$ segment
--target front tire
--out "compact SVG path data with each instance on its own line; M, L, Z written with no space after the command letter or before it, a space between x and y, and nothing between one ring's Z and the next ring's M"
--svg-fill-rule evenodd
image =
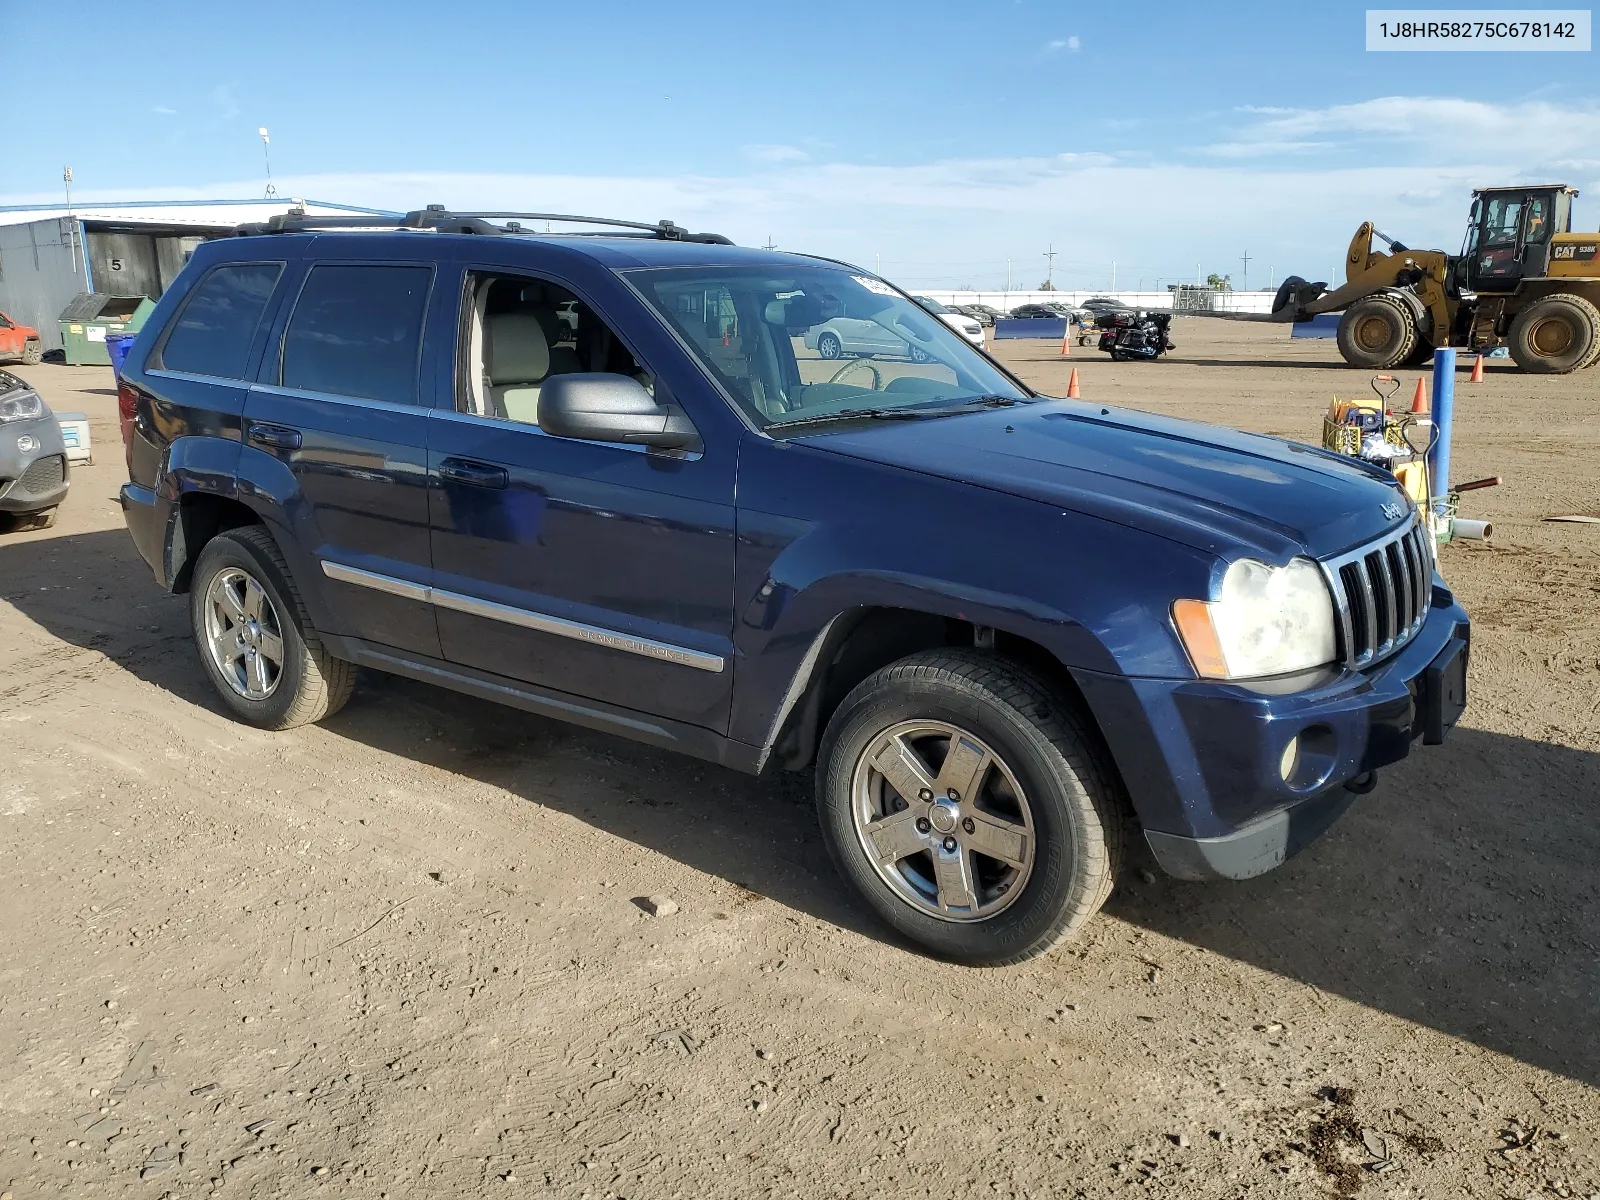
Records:
M43 355L42 342L36 339L29 339L25 344L21 360L24 365L36 365L40 363Z
M817 344L818 353L823 359L832 360L839 359L842 355L842 344L839 338L831 333L825 333L819 337Z
M269 730L284 730L321 720L342 708L353 691L358 667L328 653L308 617L281 551L264 527L249 526L218 535L205 545L193 574L190 599L191 623L202 663L228 710L241 721Z
M941 650L914 654L871 675L847 696L828 723L819 755L818 806L824 836L839 871L886 922L936 956L969 965L1004 965L1039 955L1077 931L1105 904L1122 858L1124 814L1119 785L1082 718L1047 682L1019 665L977 651Z
M1383 370L1399 366L1409 357L1415 347L1418 335L1415 319L1406 303L1392 296L1379 293L1354 302L1341 317L1337 330L1337 344L1342 357L1351 365L1366 369Z
M1600 351L1600 311L1585 298L1571 294L1557 294L1548 296L1528 306L1513 320L1508 337L1511 356L1522 370L1532 373L1567 373L1589 365Z

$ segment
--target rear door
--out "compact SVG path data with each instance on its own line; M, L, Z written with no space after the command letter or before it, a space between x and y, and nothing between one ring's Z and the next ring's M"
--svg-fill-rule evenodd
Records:
M294 541L311 556L305 567L323 576L315 582L332 609L335 633L438 658L438 630L426 591L431 580L426 449L428 408L435 402L434 358L422 336L434 296L437 265L423 247L407 247L378 259L358 256L368 235L321 237L313 245L292 299L278 319L273 347L246 402L240 474L283 498Z

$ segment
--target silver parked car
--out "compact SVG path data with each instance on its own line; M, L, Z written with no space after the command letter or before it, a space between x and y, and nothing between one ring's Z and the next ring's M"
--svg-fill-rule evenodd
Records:
M930 357L922 348L895 334L876 321L846 317L834 317L807 330L804 336L805 347L816 351L823 359L836 359L849 355L871 356L876 355L908 357L915 362L927 362Z
M65 444L59 421L39 396L23 379L0 369L0 521L8 528L40 528L53 523L55 510L68 492L69 482Z

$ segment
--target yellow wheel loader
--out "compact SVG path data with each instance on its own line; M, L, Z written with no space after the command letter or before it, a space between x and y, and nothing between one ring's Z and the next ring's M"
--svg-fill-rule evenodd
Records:
M1342 312L1336 336L1341 355L1349 364L1373 371L1422 364L1436 347L1455 346L1471 353L1508 345L1512 358L1527 372L1564 373L1594 365L1600 358L1600 233L1571 233L1571 208L1578 189L1557 185L1475 189L1465 245L1460 257L1436 250L1415 251L1364 222L1352 239L1345 263L1346 283L1333 290L1292 275L1279 287L1270 320L1303 321L1322 313ZM1383 243L1388 252L1375 249L1374 238Z

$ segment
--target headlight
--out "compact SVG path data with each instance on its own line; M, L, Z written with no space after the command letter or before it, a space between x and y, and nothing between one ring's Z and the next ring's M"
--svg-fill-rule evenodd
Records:
M1233 561L1223 576L1219 598L1213 601L1177 600L1173 607L1173 619L1197 674L1205 678L1238 679L1280 675L1333 662L1336 655L1332 598L1320 567L1310 559L1296 558L1282 568L1249 559Z
M38 418L44 416L47 410L41 398L35 392L23 390L13 392L0 398L0 423Z

